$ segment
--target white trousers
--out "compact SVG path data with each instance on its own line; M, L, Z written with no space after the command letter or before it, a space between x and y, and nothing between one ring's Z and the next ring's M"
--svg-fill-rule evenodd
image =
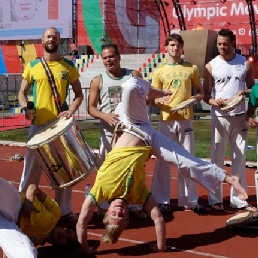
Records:
M104 161L107 154L112 150L111 143L113 133L111 132L104 131L102 128L100 131L100 141L99 156L100 158L99 163L101 166Z
M37 251L33 244L30 240L25 234L21 232L17 225L19 213L21 208L21 198L20 194L14 186L2 178L0 176L0 246L8 258L33 258L37 257Z
M211 162L222 168L224 165L224 161L226 153L227 146L229 142L230 147L232 166L232 175L236 175L240 177L242 187L246 190L246 155L247 137L248 129L244 114L239 115L227 117L221 117L213 116L212 120L211 155ZM235 208L241 208L248 204L246 203L248 202L240 200L236 192L235 192L231 186L230 197L230 207ZM222 186L221 184L214 194L209 193L208 200L210 205L217 203L223 203Z
M39 184L42 173L43 172L41 168L38 164L34 157L29 148L27 148L26 151L24 163L23 171L20 184L19 187L19 191L26 192L27 189L30 184L34 184L38 186ZM70 187L64 190L55 190L55 200L59 205L61 209L61 212L62 216L72 212L72 206L71 202L72 192L72 187ZM40 126L35 125L31 125L30 128L29 133L29 137L33 135L35 132Z
M158 131L172 140L177 141L179 145L183 146L187 151L193 155L195 155L194 138L193 124L192 120L174 120L170 121L159 121L158 126ZM152 181L151 190L152 193L158 203L170 203L171 185L171 165L167 163L161 159L157 159L156 162ZM181 207L190 208L198 204L198 196L196 183L183 175L178 170L178 206Z
M191 155L188 151L178 144L165 136L156 130L149 123L141 124L137 126L125 120L124 122L130 126L135 126L139 128L148 133L150 138L151 144L153 150L153 154L158 158L170 164L174 164L178 167L178 171L183 175L189 178L197 183L201 185L209 191L214 193L224 180L226 176L226 172L214 164L208 162Z

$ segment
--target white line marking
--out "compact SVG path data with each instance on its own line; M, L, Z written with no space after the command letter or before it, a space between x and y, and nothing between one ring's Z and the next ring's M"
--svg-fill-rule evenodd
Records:
M177 247L168 246L167 249L183 251L182 252L190 253L202 256L210 257L215 258L228 258L230 257L224 256L216 255L208 253L192 251L193 250L187 250L176 248ZM120 241L122 241L135 244L145 244L147 245L148 243L141 241L133 240L125 238L119 238ZM101 238L102 236L102 234L97 234L92 232L88 232L88 235L96 236Z

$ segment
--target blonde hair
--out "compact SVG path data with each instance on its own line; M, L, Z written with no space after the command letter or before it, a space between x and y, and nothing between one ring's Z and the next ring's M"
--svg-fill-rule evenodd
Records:
M111 243L113 244L117 242L121 234L128 224L129 220L129 215L125 221L125 225L123 227L120 225L113 225L115 224L109 225L108 220L108 216L106 213L103 219L103 223L106 225L105 229L105 233L103 234L102 241L107 243Z

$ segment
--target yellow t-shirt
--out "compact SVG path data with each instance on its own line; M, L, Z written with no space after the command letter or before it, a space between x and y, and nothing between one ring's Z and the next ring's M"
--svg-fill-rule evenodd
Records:
M29 218L25 217L19 216L18 225L22 232L28 236L35 246L42 244L49 234L53 229L56 225L61 215L61 211L59 205L55 201L51 199L47 196L43 202L41 202L35 198L33 204L36 209L40 211L39 213L33 212ZM25 196L22 192L21 195L22 206L25 200Z
M154 72L152 80L152 86L161 89L168 89L172 91L172 99L169 105L162 105L161 108L160 120L166 121L175 120L189 120L193 118L193 108L191 107L172 113L170 109L183 101L189 99L192 95L192 86L200 85L200 75L197 66L192 64L188 62L182 62L182 63L171 65L173 64L166 64Z
M93 197L96 204L100 203L102 201L106 200L111 201L118 198L124 199L127 203L136 204L145 204L149 197L150 193L145 181L146 179L145 167L144 166L146 162L151 156L152 148L148 146L148 147L137 146L135 147L123 147L115 149L108 153L104 162L98 171L96 179L94 185L89 194Z
M28 81L29 84L33 85L33 97L34 105L36 109L36 116L33 123L37 125L42 125L56 118L57 116L57 110L56 106L49 81L40 59L37 59L27 64L24 71L22 75L24 79ZM79 77L79 73L73 62L72 62L64 58L59 61L47 61L48 65L53 73L57 89L60 99L61 105L63 105L68 93L69 84L74 83Z

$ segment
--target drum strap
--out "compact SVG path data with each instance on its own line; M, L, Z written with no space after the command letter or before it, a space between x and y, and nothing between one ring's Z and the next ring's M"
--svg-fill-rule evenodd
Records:
M58 114L62 112L62 108L60 98L58 94L58 93L55 81L54 76L46 61L44 57L43 57L40 59L44 69L48 78L49 84L50 84L55 103L57 108Z

